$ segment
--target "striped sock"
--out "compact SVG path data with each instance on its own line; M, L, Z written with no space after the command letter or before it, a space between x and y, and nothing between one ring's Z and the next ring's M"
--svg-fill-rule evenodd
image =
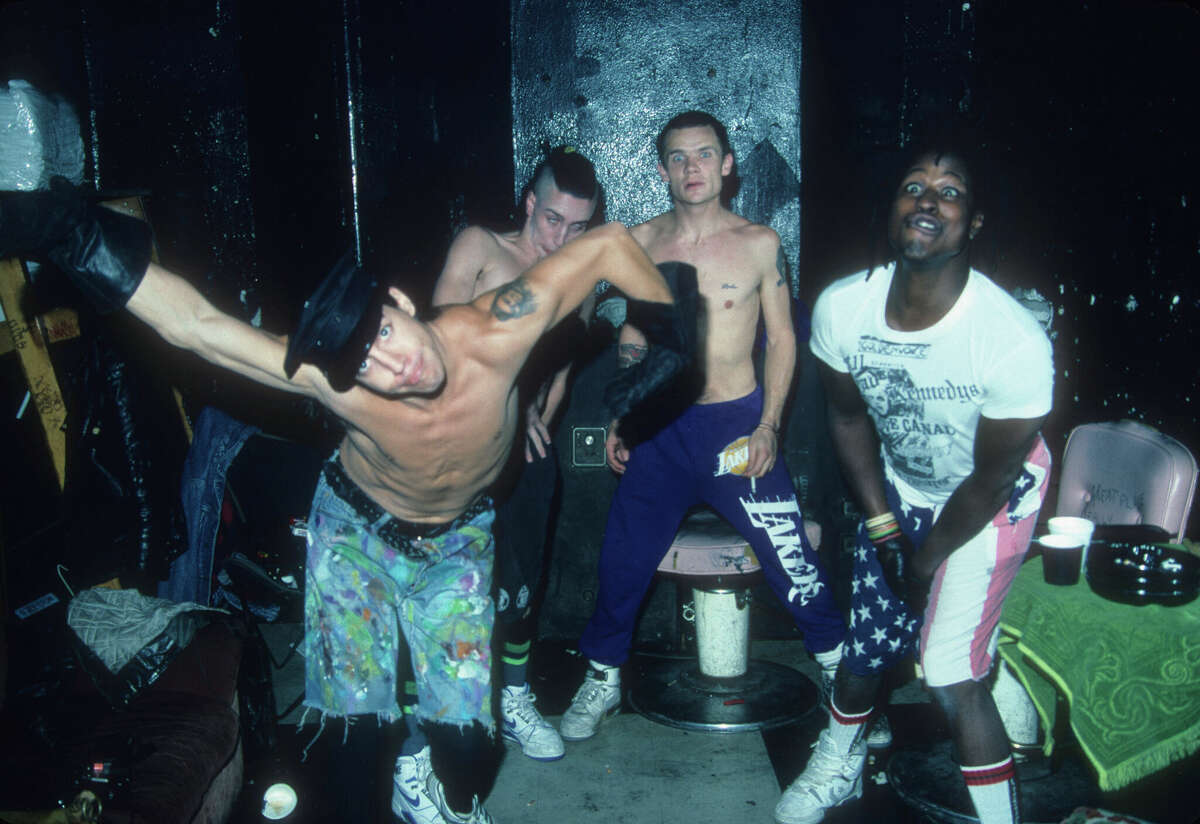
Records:
M531 643L530 639L520 643L504 642L502 654L503 674L504 685L520 687L528 682L527 676L529 653Z
M847 714L839 710L831 698L830 702L831 714L829 730L832 740L840 752L849 753L861 739L865 730L866 724L874 708L869 708L864 712L856 714Z
M1019 824L1020 820L1016 787L1014 762L1011 755L994 764L975 766L960 766L970 796L981 824Z
M401 711L407 732L407 736L401 745L401 754L408 756L415 755L428 745L428 741L420 725L415 711L417 702L417 695L415 682L407 680L404 684L404 692L401 698Z

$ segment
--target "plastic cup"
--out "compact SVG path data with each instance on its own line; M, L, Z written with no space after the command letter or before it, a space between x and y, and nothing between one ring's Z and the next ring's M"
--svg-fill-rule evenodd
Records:
M1059 535L1070 535L1082 538L1083 544L1083 558L1081 563L1086 565L1087 552L1095 529L1095 522L1085 518L1072 516L1055 516L1048 519L1047 526L1050 534Z
M262 814L265 819L278 820L287 817L295 808L297 804L297 796L293 788L285 783L276 783L267 788L264 794Z
M1090 541L1095 528L1095 523L1086 518L1070 516L1055 516L1048 519L1047 524L1050 534L1078 535L1084 539L1085 543Z
M1078 582L1082 565L1082 559L1084 547L1084 539L1078 535L1050 534L1037 539L1042 551L1043 560L1044 578L1047 583L1055 585L1072 585Z

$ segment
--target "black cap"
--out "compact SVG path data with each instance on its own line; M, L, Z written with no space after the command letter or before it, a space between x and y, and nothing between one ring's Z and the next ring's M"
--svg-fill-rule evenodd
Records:
M378 330L382 312L382 298L377 280L358 265L351 250L339 260L305 303L296 330L289 339L284 365L285 374L291 379L302 362L312 364L322 369L332 388L338 392L344 392L353 386L363 359Z

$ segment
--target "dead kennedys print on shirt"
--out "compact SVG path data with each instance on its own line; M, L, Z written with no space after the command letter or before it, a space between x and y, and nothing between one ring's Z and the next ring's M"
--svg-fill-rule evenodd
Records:
M930 348L928 343L893 342L865 334L858 339L858 354L846 358L850 373L869 408L884 450L893 469L913 486L929 492L948 491L961 480L961 458L969 453L970 445L957 441L966 436L956 423L962 420L962 404L972 404L976 416L983 392L976 384L955 384L949 381L925 385L917 384L905 361L926 361Z

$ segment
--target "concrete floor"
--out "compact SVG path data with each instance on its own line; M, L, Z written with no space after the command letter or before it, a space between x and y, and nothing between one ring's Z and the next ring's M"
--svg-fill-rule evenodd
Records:
M755 732L711 733L682 730L651 721L630 709L626 700L625 711L603 724L593 740L567 743L567 757L551 764L532 761L510 744L486 807L498 824L573 824L580 821L614 824L713 824L769 822L782 789L801 771L826 717L818 710L785 727ZM961 786L957 780L921 793L907 804L888 782L888 759L910 757L905 752L936 752L951 771L945 722L918 682L911 681L894 689L888 711L896 739L892 748L871 753L862 800L827 814L828 823L916 824L975 821L962 809ZM1196 806L1183 803L1189 775L1195 775L1195 759L1130 792L1103 795L1085 765L1069 751L1050 768L1041 762L1023 767L1022 797L1027 822L1057 824L1081 804L1095 805L1160 824L1194 824ZM262 791L272 782L286 779L300 790L301 801L291 823L331 820L322 812L321 795L330 791L319 752L302 764L298 756L317 728L295 726L302 713L296 709L281 720L276 753L247 766L248 784L232 824L258 824ZM543 714L555 724L583 675L584 661L563 641L537 644L531 659L532 682ZM815 680L817 671L798 640L754 641L750 652L754 659L788 665ZM276 710L285 711L302 690L302 659L296 653L274 675ZM294 625L262 625L276 661L283 659L299 628ZM625 687L636 685L639 669L662 658L643 651L625 669Z

